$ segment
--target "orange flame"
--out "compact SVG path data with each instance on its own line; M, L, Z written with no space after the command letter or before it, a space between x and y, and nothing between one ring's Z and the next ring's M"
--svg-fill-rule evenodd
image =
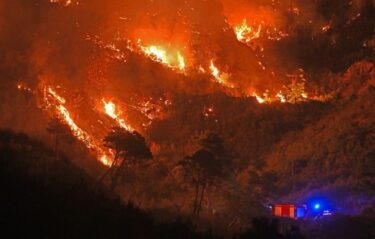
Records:
M278 92L276 96L278 98L280 102L285 103L286 102L286 98L285 97L280 90L279 94Z
M72 4L72 0L50 0L51 3L60 3L64 5L64 6L68 6ZM76 4L79 4L79 2L76 2Z
M262 25L259 24L257 28L257 30L255 27L247 25L247 19L245 19L241 22L243 23L234 27L234 28L236 35L236 36L239 41L247 43L255 39L260 38L260 36L262 29Z
M33 92L32 91L32 89L31 88L27 86L22 83L18 83L17 85L17 89L21 91Z
M219 84L223 84L226 83L227 79L230 76L226 73L221 73L219 70L214 64L213 60L211 60L210 65L210 70L212 75L216 80Z
M140 48L143 52L144 54L148 56L152 59L165 65L168 67L172 68L176 68L180 70L181 71L185 70L186 66L186 62L184 57L183 56L180 51L171 52L167 52L167 51L164 47L160 46L153 45L145 47L146 46L142 46L138 43Z
M113 119L117 122L119 126L127 130L128 131L133 131L133 129L127 124L126 123L124 119L120 118L121 112L122 111L115 109L117 108L115 104L111 101L108 101L108 102L103 99L102 98L103 105L104 103L104 108L105 112L109 117Z
M330 23L322 27L322 31L325 32L329 31L331 28L331 24Z
M262 104L266 102L267 101L263 98L259 96L255 93L253 93L253 95L256 99L258 102L258 103Z
M79 140L85 144L87 148L92 149L96 152L98 156L98 160L108 167L111 163L110 159L111 151L107 152L86 132L80 128L72 118L70 113L64 105L66 102L66 100L50 87L46 87L45 89L46 95L45 93L44 101L48 107L52 107L55 109L55 113L68 125L71 130L73 135ZM54 102L50 101L51 96ZM55 101L57 105L54 104Z
M88 148L93 148L95 147L92 143L90 138L86 132L85 132L80 128L77 125L73 120L70 115L69 111L62 105L57 106L58 111L59 109L60 114L64 120L68 125L72 131L75 136L80 140L84 142Z
M52 95L59 103L64 104L66 103L66 100L57 94L54 90L49 87L48 89L48 93Z

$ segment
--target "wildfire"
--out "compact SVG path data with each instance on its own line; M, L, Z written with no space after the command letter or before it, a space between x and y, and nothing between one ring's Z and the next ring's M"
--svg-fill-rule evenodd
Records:
M57 94L53 89L49 87L48 89L48 93L54 97L59 103L64 104L66 103L66 100L62 97Z
M171 99L167 96L159 97L161 98L145 97L144 97L136 95L134 97L130 97L130 102L127 103L126 106L136 111L146 117L148 121L141 124L145 127L152 125L150 124L156 119L160 119L158 120L164 119L167 117L168 113L167 108L172 105L172 103Z
M286 103L286 99L284 95L283 95L281 91L279 92L278 92L276 96L279 100L281 103Z
M108 102L105 102L105 100L103 100L105 111L107 115L114 119L118 118L117 117L117 114L115 112L115 107L114 103L110 102L106 103Z
M99 158L99 161L103 163L104 165L109 166L112 164L112 158L106 154L102 154Z
M217 83L225 87L231 87L231 76L238 76L237 71L231 73L228 69L237 69L233 67L222 68L218 63L224 60L207 58L202 60L206 52L212 56L225 55L215 51L216 47L207 46L207 50L200 48L203 43L209 44L210 41L201 40L212 34L201 32L194 28L194 38L183 41L185 45L181 45L182 39L175 37L167 43L157 39L148 39L144 42L138 41L133 38L138 33L132 33L128 36L120 34L114 38L106 37L102 39L100 34L93 36L87 35L86 39L91 41L104 50L107 55L124 63L133 59L128 56L136 54L162 64L170 69L179 73L188 74L196 68L193 77L197 71L205 75L204 79L211 78L212 84ZM78 121L73 112L69 110L72 105L69 98L62 97L59 93L59 89L45 86L44 103L53 114L65 122L71 130L73 135L87 147L96 153L99 161L106 165L110 165L113 153L102 145L100 136L93 133L98 131L100 135L105 131L101 129L95 129L95 125L81 124L87 121ZM167 112L166 108L171 104L170 100L149 98L144 100L136 96L134 102L125 101L121 103L110 98L102 99L102 96L90 96L97 100L97 111L109 117L106 121L115 124L129 131L135 130L128 124L125 112L136 111L141 114L134 114L141 119L143 127L148 122L153 122L153 120L166 118ZM241 16L239 21L234 21L232 26L232 37L249 46L258 45L259 52L255 52L256 60L263 71L271 71L271 64L266 64L268 59L267 52L263 50L262 40L279 40L288 36L281 26L276 27L265 19L250 20ZM318 99L327 99L322 97L309 95L305 92L305 85L298 84L297 80L304 77L295 75L296 83L282 89L272 85L272 95L254 88L247 92L245 84L238 84L236 89L228 92L242 96L254 97L259 104L267 104L275 102L288 103L295 103ZM48 0L52 4L71 7L79 4L79 0ZM216 112L213 107L206 107L203 116L212 118ZM31 88L19 83L16 87L20 90L32 92ZM331 23L321 26L323 32L330 31ZM290 9L297 15L301 14L298 8ZM96 78L110 78L111 75L104 77L99 76ZM180 42L173 45L170 41L176 41ZM245 47L238 43L240 50ZM194 50L189 51L188 45ZM232 66L229 61L227 66ZM240 74L239 79L243 75L249 74ZM101 122L105 128L104 122Z
M17 84L17 89L21 91L33 92L32 91L32 89L31 88L27 86L22 83L18 83L20 84Z
M303 88L289 88L284 86L284 89L279 91L278 93L274 95L270 95L269 90L266 90L263 94L263 96L258 95L257 93L253 92L248 95L255 98L259 104L267 104L276 102L285 103L289 103L293 104L304 101L313 100L319 100L324 98L320 96L311 97L305 92ZM329 98L325 98L326 100Z
M214 109L211 105L210 107L205 107L203 111L203 116L206 118L213 117L215 116Z
M124 119L120 118L121 112L121 111L116 109L116 105L111 101L108 101L108 102L103 99L102 98L103 105L104 103L104 108L105 112L109 117L113 119L117 122L119 126L129 131L133 131L133 129L127 124L126 123Z
M177 53L178 64L179 68L181 71L185 69L186 66L184 57L182 56L180 52Z
M169 64L166 51L161 47L159 46L151 46L147 47L144 47L142 48L145 54L146 54L152 57L153 57L157 58L155 59L165 64Z
M51 3L60 3L64 5L65 6L69 6L73 3L72 0L50 0ZM76 2L77 6L79 3L77 0Z
M185 70L186 66L186 62L184 57L183 56L180 51L171 52L167 52L167 51L164 47L160 46L153 45L145 47L140 45L140 48L143 52L145 54L150 57L150 58L167 66L171 68L178 69L181 71Z
M95 151L99 157L98 156L98 160L104 164L104 165L109 166L111 163L109 155L111 155L111 152L107 152L86 132L78 126L71 116L70 111L65 107L66 100L50 87L45 87L45 94L44 101L48 108L54 109L54 113L68 125L71 130L73 135L79 140L84 143L86 147Z
M331 28L331 24L330 23L322 27L322 31L325 32L329 31Z
M253 93L253 96L257 99L258 103L262 104L266 102L267 101L263 98L259 96L255 93Z
M92 148L94 147L89 136L88 136L86 132L85 132L80 128L77 125L73 120L70 115L69 110L68 112L67 108L62 105L57 106L58 111L59 109L60 114L64 120L69 126L75 136L80 140L86 143L86 144L88 148Z
M260 36L262 29L262 25L259 24L257 27L249 26L247 22L247 19L245 19L241 22L243 23L234 27L234 28L236 35L236 36L239 41L247 43L255 39L260 38Z
M260 23L254 23L253 25L249 25L247 19L243 19L242 24L234 25L233 27L237 40L250 46L253 47L255 46L248 43L254 43L254 39L261 39L259 38L266 39L272 41L279 41L289 36L290 35L274 26L268 24L263 21ZM253 49L259 49L260 51L264 51L263 45L259 42L258 46Z
M219 84L223 84L226 83L228 76L228 74L224 73L220 73L219 69L215 66L213 60L211 60L210 65L210 70L212 75L216 80Z

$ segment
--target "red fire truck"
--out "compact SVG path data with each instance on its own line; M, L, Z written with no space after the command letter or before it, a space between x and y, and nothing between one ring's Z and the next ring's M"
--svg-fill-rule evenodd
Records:
M284 217L294 219L298 219L306 217L307 210L307 206L305 205L301 206L293 204L274 204L270 207L272 207L272 214L275 216L280 217Z

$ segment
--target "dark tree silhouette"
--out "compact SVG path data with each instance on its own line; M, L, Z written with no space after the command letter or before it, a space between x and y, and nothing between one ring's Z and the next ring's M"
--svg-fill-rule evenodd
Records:
M119 171L124 168L126 162L137 162L141 160L147 159L151 159L153 157L151 152L146 143L144 137L135 131L131 132L119 127L115 127L104 139L104 145L109 148L114 150L115 152L114 158L111 166L108 171L104 174L100 180L101 182L109 173L112 177L111 186L112 190L116 186L119 175Z
M223 141L221 137L215 133L211 132L209 132L201 141L201 143L202 147L213 152L222 152L224 148L223 144L225 143Z
M204 149L199 150L191 156L189 156L181 160L180 164L183 168L186 174L186 180L195 187L194 206L192 216L193 221L198 220L200 212L202 207L202 203L204 196L204 194L208 187L220 179L224 175L223 168L221 163L215 156L211 151Z
M59 158L59 150L60 144L62 140L68 142L73 142L75 139L72 134L70 128L59 119L57 118L53 118L48 122L47 131L53 135L54 139L54 149L56 160L60 159Z
M215 157L222 165L222 166L224 170L225 167L226 171L231 171L232 163L232 156L225 148L223 139L216 133L214 132L208 132L202 140L201 138L200 144L202 148L207 150L211 152Z
M301 233L298 227L292 225L290 229L286 230L284 229L285 232L281 233L280 230L281 226L277 220L273 219L272 220L265 218L254 218L252 221L252 228L248 229L237 238L242 239L265 239L263 238L272 239L302 239L304 238Z
M186 174L185 178L195 189L195 193L192 217L192 221L198 220L202 208L202 204L205 193L210 186L220 180L225 175L224 168L229 169L230 167L230 156L224 148L224 142L220 136L214 132L208 132L200 141L201 149L195 152L192 156L189 156L179 162Z
M101 187L95 188L91 187L93 180L85 171L75 166L69 159L56 161L52 160L55 156L53 150L43 143L31 138L24 134L15 133L9 130L0 130L0 185L2 192L0 199L0 209L1 213L0 224L1 231L5 235L12 235L13 238L121 238L164 239L168 238L191 239L212 239L217 238L208 233L197 233L192 226L180 218L166 222L159 222L154 220L154 216L141 210L130 203L126 204L119 198ZM66 158L62 153L59 158Z

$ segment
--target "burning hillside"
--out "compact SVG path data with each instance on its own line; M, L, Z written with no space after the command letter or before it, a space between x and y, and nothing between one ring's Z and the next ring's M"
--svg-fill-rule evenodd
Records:
M301 199L299 193L309 188L319 190L323 182L311 185L302 179L303 175L312 180L306 170L318 173L314 165L335 151L337 155L326 163L327 171L333 171L333 165L340 165L340 174L347 174L347 167L341 167L340 162L347 160L348 166L355 162L354 156L345 158L339 148L347 142L354 142L359 133L354 128L346 127L345 136L331 131L328 126L338 131L355 115L362 115L363 121L351 121L372 132L370 125L373 116L367 113L372 100L374 48L375 5L373 0L317 0L313 1L267 0L248 1L244 0L114 0L110 1L100 0L5 0L0 3L0 66L1 80L0 127L23 131L49 143L58 157L60 150L93 175L103 173L104 184L111 185L124 200L134 200L138 206L155 210L161 208L176 214L189 214L192 208L190 197L194 198L193 220L200 216L200 208L204 208L203 216L210 221L216 214L230 230L248 224L248 215L264 213L261 205L278 197ZM208 174L203 178L189 171L203 166L191 162L198 157L218 160L204 165L222 165L223 173L217 168L210 168L220 180ZM367 137L366 142L356 149L364 153L361 161L365 166L374 146ZM276 176L288 178L293 162L304 162L305 166L288 180L274 181ZM335 142L329 152L318 150L322 142ZM250 201L258 206L238 216ZM300 179L299 187L292 187L289 180ZM330 172L325 172L324 178L342 177ZM150 161L136 160L145 156L155 158ZM76 141L63 140L66 135L73 136ZM338 125L332 125L329 121L337 118ZM242 205L240 209L234 209L234 204ZM339 142L338 138L344 138L346 142ZM117 180L121 186L114 185Z

